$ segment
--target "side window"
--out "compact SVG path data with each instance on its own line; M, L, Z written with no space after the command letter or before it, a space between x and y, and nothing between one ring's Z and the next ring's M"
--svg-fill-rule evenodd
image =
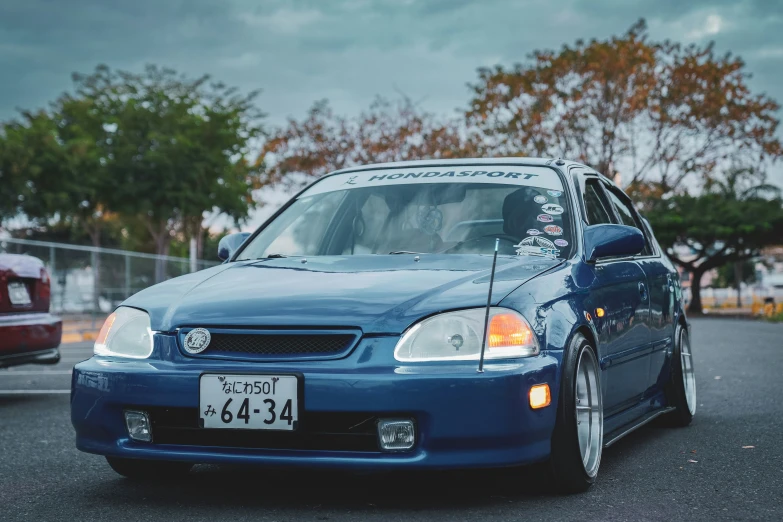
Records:
M610 213L607 208L601 195L601 190L596 180L587 180L585 185L584 200L586 214L587 220L589 225L602 224L608 224L612 223Z
M645 247L641 254L641 255L646 256L652 255L652 253L647 234L635 215L635 211L625 199L620 197L617 193L617 189L609 186L607 192L611 201L612 205L620 219L622 224L634 227L640 230L645 237Z
M263 249L263 253L253 257L265 257L271 254L292 255L317 255L326 230L330 223L330 219L336 212L345 195L344 191L333 192L302 199L297 202L303 207L292 221L277 219L269 226L282 226L277 236L267 247Z

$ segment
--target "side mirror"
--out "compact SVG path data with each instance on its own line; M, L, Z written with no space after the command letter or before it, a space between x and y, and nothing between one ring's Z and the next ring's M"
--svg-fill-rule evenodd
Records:
M251 234L247 232L242 232L238 233L230 234L220 239L218 247L218 258L224 261L230 259L237 250Z
M636 255L645 248L645 238L641 231L634 227L612 224L599 224L585 227L584 232L585 260L590 264L603 257L624 257Z

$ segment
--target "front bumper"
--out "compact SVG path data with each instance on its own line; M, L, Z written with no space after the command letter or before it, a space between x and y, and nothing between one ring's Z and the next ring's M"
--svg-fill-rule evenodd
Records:
M72 378L71 413L79 450L109 456L211 463L260 464L272 466L334 467L354 469L451 468L514 466L544 460L549 454L557 400L560 352L553 352L526 359L486 363L484 374L478 374L473 363L401 365L392 356L397 337L364 338L346 359L289 363L253 363L209 360L186 357L179 352L174 336L156 335L153 358L144 361L97 357L76 365ZM353 416L378 418L406 416L416 419L417 443L412 450L402 453L385 453L371 447L353 448L326 444L329 434L310 434L306 437L277 434L268 446L258 442L264 433L241 430L204 430L197 427L199 399L199 376L206 371L267 374L296 372L302 376L303 410L299 415L322 422ZM129 440L122 411L126 409L153 411L152 443ZM155 423L155 416L165 411L183 420L191 429L176 432L191 434L179 442L171 436L155 438L166 429ZM532 384L549 383L553 396L551 406L538 410L530 409L527 395ZM220 445L220 437L234 431L242 431L240 444ZM201 436L210 431L217 437Z
M60 357L58 347L61 341L62 331L62 322L59 318L48 313L22 313L18 314L0 314L0 367L29 363L48 364L54 364L58 362Z

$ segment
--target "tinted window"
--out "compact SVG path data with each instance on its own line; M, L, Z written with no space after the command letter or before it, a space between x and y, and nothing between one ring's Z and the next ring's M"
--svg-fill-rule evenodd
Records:
M344 198L345 193L333 192L320 197L302 198L295 203L296 208L292 211L290 207L264 230L263 252L265 256L273 254L288 255L316 255L319 251L320 247L329 224ZM260 252L255 249L263 244L257 239L251 244L254 248L242 253L244 259L253 258L248 256L258 257Z
M637 221L635 215L635 211L631 208L630 203L623 199L616 193L618 190L612 187L607 190L612 205L620 219L622 224L637 228L646 236L644 230ZM642 255L651 255L651 251L649 245L649 241L645 238L645 247L641 254Z
M592 225L599 224L608 224L612 222L608 211L604 204L603 199L600 195L600 188L594 180L590 180L586 182L585 188L584 201L588 224Z

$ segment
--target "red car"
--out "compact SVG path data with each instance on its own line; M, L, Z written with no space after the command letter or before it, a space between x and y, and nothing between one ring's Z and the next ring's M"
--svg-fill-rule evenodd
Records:
M22 364L34 363L39 364L56 364L60 359L59 346L62 334L62 321L49 313L50 301L50 278L40 259L28 255L0 254L0 368Z

